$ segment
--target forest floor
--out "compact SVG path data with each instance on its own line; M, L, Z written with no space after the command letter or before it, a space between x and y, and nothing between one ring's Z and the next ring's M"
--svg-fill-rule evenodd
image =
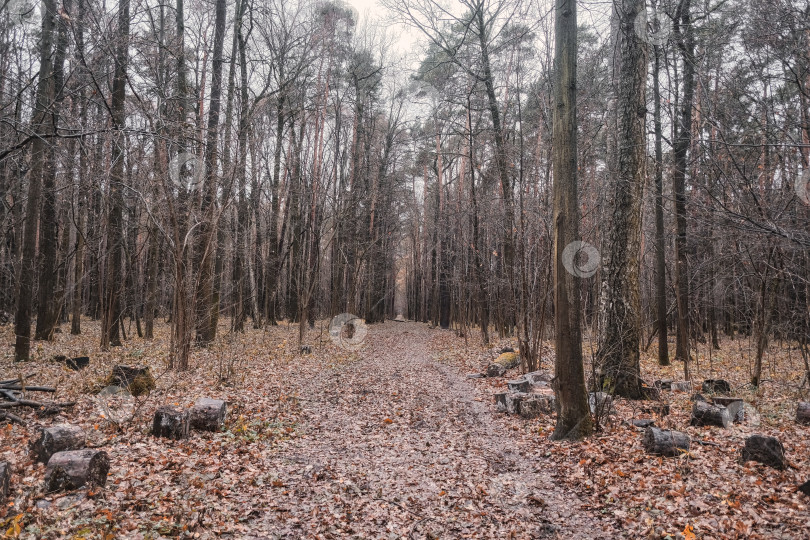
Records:
M423 324L392 322L371 326L361 348L351 352L333 345L323 322L306 336L313 354L300 355L297 345L298 327L284 325L238 334L228 333L224 321L220 338L210 348L193 351L191 371L179 374L166 369L168 326L161 325L153 342L134 338L110 352L98 353L98 324L85 323L83 336L57 334L54 343L35 343L34 361L14 365L9 352L0 361L0 380L35 372L28 384L56 385L55 401L77 400L77 405L56 417L38 419L32 411L21 412L29 426L0 425L0 460L10 461L14 472L8 504L0 510L0 533L25 538L352 538L602 538L610 536L661 538L803 538L810 527L809 499L795 489L810 476L810 430L793 422L802 367L799 351L773 344L761 395L745 388L749 353L745 339L723 343L722 349L692 368L697 380L712 374L729 380L748 404L746 423L728 429L688 427L689 395L667 392L673 413L655 421L663 428L677 428L713 445L696 445L680 459L646 456L641 446L641 431L622 422L637 415L639 404L618 400L617 411L592 438L576 443L552 442L553 416L530 421L496 412L491 395L504 387L505 379L469 379L466 375L480 371L507 340L490 347ZM26 449L35 424L73 423L86 428L89 446L105 449L112 464L106 488L43 494L44 465L32 462ZM222 433L192 432L189 439L175 442L150 436L151 415L159 405L189 406L200 396L227 400L228 420ZM113 364L150 364L158 387L142 398L97 395ZM744 438L754 432L780 437L792 467L780 472L737 458ZM50 360L55 354L92 356L90 368L75 373ZM642 367L646 379L677 378L680 367L658 368L651 350ZM13 328L5 327L1 339L13 344ZM554 353L546 350L543 364L549 367Z

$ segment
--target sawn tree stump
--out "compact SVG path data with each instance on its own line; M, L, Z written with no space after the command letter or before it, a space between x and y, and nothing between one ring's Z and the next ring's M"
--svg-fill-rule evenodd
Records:
M696 401L693 406L690 425L695 426L705 426L712 425L724 428L728 428L732 422L731 415L726 407L711 405L703 401Z
M720 379L708 379L703 382L702 389L703 392L712 393L728 394L731 393L731 386L726 380Z
M732 397L714 397L712 400L715 405L723 406L727 408L734 423L743 423L745 418L745 413L744 402L742 398Z
M169 406L163 406L158 408L154 414L153 421L152 434L157 437L162 437L175 440L187 438L189 434L189 415L188 411Z
M45 491L50 492L77 489L85 485L105 486L109 469L109 459L106 452L94 449L83 449L71 451L59 452L51 456L46 469L45 480Z
M690 436L682 432L671 430L664 430L653 427L649 427L645 430L642 442L646 452L653 454L670 457L675 457L689 451L691 442Z
M46 428L39 428L39 433L37 437L31 441L30 446L33 459L38 462L47 463L53 454L58 452L81 449L85 444L85 433L80 427L71 425L58 425Z
M224 424L226 413L226 401L206 398L199 398L190 412L190 423L192 428L205 431L217 432L221 430Z
M745 444L741 452L743 461L757 461L764 464L779 470L785 470L787 463L785 456L784 448L780 441L774 437L759 435L752 435L746 439Z

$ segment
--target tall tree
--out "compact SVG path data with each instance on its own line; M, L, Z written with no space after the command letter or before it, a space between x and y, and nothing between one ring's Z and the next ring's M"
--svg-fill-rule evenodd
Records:
M680 115L676 124L676 132L673 150L674 158L674 168L672 176L672 186L674 199L676 228L675 245L676 266L675 271L675 284L677 311L677 325L676 358L684 363L684 376L689 380L690 342L689 284L687 242L686 185L687 156L691 143L692 121L692 109L695 84L694 31L691 16L691 0L680 0L676 13L674 27L678 47L682 60L682 94Z
M663 185L663 133L661 113L660 77L660 63L661 49L660 45L654 45L653 85L655 148L655 164L654 177L655 199L655 254L656 326L658 334L658 361L661 366L670 366L668 345L667 324L666 263Z
M31 148L31 167L29 173L29 186L26 207L24 233L22 239L22 258L18 276L19 288L15 321L15 360L20 361L28 360L30 352L31 316L34 293L34 283L37 275L36 268L37 246L42 188L42 180L48 153L49 137L53 131L50 109L55 93L53 74L53 52L57 13L55 0L42 0L42 23L39 47L40 52L39 76L37 85L36 100L31 124L35 135Z
M103 349L122 345L120 332L122 314L121 299L121 291L124 286L123 275L124 239L123 222L124 200L123 196L125 180L124 170L126 135L126 97L127 69L129 53L130 0L119 0L118 28L112 91L110 109L113 132L112 139L112 163L109 188L110 208L108 219L107 273L106 278L104 308L102 314L102 330L101 345Z
M618 0L613 3L614 42L613 89L616 102L615 115L616 156L608 156L611 166L607 218L609 222L602 255L604 263L602 277L599 348L597 352L602 388L618 395L634 399L642 398L640 371L641 312L639 279L641 242L641 209L646 170L646 147L645 140L647 52L646 41L635 32L636 17L645 10L645 0ZM608 129L609 137L614 129Z
M214 311L219 309L219 305L214 296L214 266L216 251L216 236L218 216L217 200L218 178L218 133L221 104L223 60L226 14L226 0L216 0L212 72L208 122L206 133L205 155L204 159L206 176L201 197L201 220L196 254L198 270L197 301L197 342L204 345L212 342L216 336L216 326L217 317L212 316Z
M555 0L555 43L553 137L554 252L555 330L555 345L556 353L554 386L557 406L557 421L552 437L556 440L581 438L592 433L592 421L587 400L583 367L580 320L580 278L567 270L563 255L567 246L579 241L579 202L577 196L577 128L576 117L577 29L576 0Z

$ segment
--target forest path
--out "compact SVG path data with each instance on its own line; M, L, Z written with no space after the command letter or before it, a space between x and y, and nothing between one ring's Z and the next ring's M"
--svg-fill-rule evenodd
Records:
M267 487L270 511L250 525L261 537L282 538L318 537L425 538L585 538L598 536L595 520L589 516L576 496L555 485L545 470L551 463L537 460L534 450L493 419L491 396L482 394L454 367L440 363L430 348L432 332L422 324L389 322L371 327L358 360L328 368L306 356L295 377L303 411L302 436L292 441L271 465L283 486Z

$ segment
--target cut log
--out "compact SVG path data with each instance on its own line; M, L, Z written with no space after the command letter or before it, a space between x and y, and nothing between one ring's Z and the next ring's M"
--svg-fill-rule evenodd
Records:
M613 399L611 395L603 392L591 392L589 395L589 402L590 410L592 414L604 415L611 414L614 412L612 407Z
M743 423L745 419L745 410L743 398L731 397L713 397L713 403L727 408L734 423Z
M488 366L486 372L487 377L500 377L504 375L507 371L505 367L497 363L493 363Z
M508 392L500 392L494 394L494 399L496 407L499 412L507 412L507 398Z
M549 382L552 380L553 376L545 372L541 371L536 371L528 373L523 377L526 379L533 385L537 385L547 387Z
M682 432L671 430L663 430L653 427L648 427L645 431L642 442L645 449L648 453L658 455L670 457L675 457L689 451L691 441L690 436Z
M809 480L798 486L798 491L810 497L810 480Z
M53 455L48 462L45 477L45 491L50 492L77 489L85 485L99 486L103 487L106 483L109 467L109 458L106 452L94 449L84 449L71 451L59 452Z
M724 428L728 428L732 423L731 415L726 407L718 406L714 406L702 401L696 401L693 406L690 425L695 426L716 426Z
M190 412L190 424L192 428L199 430L217 432L221 430L224 424L226 413L226 401L206 398L199 398Z
M670 385L671 390L677 392L692 392L692 383L689 381L672 381Z
M177 440L187 438L189 434L189 415L188 411L169 406L163 406L158 408L154 414L152 432L153 436L167 438Z
M708 379L703 382L702 389L703 392L712 393L727 394L731 394L731 386L726 380L720 379Z
M500 354L507 353L513 353L515 352L514 348L507 346L499 350Z
M506 397L507 409L508 414L518 414L520 410L520 404L523 400L528 398L528 394L524 393L508 393Z
M70 425L58 425L46 428L39 428L38 436L30 442L30 448L33 459L38 462L47 463L53 454L64 451L77 450L83 448L86 440L84 431L78 426Z
M524 378L513 380L507 382L507 387L509 391L514 392L527 392L531 389L531 385L530 381Z
M77 371L85 368L89 365L90 361L90 357L82 356L83 357L68 358L65 362L68 368Z
M672 380L657 380L654 382L654 386L656 387L660 390L672 390Z
M113 368L109 383L115 385L122 387L127 388L132 395L137 396L145 394L155 388L155 382L148 367L136 366L116 365Z
M784 470L787 465L784 448L780 441L774 437L759 435L752 435L746 439L745 444L741 452L743 461L756 461L779 470Z
M799 402L797 406L796 418L796 422L800 424L810 424L810 402Z
M5 461L0 461L0 506L4 503L8 496L10 484L11 472L11 468L9 463Z
M653 427L656 422L652 419L633 419L629 422L635 427L644 428Z
M521 417L529 419L536 418L554 412L555 409L554 394L530 394L519 402L518 412Z

